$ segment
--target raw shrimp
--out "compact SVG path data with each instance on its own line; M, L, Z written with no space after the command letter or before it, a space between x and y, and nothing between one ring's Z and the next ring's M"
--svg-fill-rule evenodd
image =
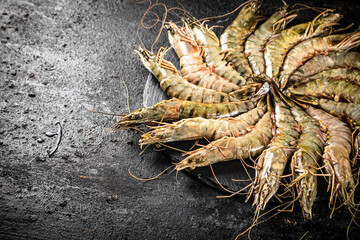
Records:
M297 69L291 77L292 80L295 80L308 77L313 75L330 69L337 68L351 68L359 70L360 68L360 53L356 52L330 52L325 55L320 55L316 56L309 60L303 65Z
M184 77L187 81L196 85L215 90L220 92L229 93L235 90L239 89L239 86L221 77L215 73L203 63L202 56L202 50L197 44L193 38L188 33L185 28L180 28L173 23L171 21L167 27L169 39L180 60L180 64L182 73Z
M133 125L151 122L152 121L172 121L187 118L201 117L211 119L227 117L233 117L250 110L254 108L256 103L252 101L232 102L228 103L210 104L201 103L189 101L185 101L176 99L171 99L169 100L165 100L151 107L138 109L122 117L115 123L114 128L117 129L126 128Z
M305 83L299 84L294 85L289 87L284 91L288 96L295 95L305 95L310 96L325 97L334 99L337 101L343 101L356 103L360 104L360 86L353 84L347 80L331 79L317 79Z
M360 44L360 33L359 32L348 35L350 34L334 35L328 35L330 36L312 38L299 43L293 48L288 52L287 56L284 61L282 68L279 74L279 79L281 90L285 88L288 80L291 74L293 74L296 69L302 65L309 59L315 56L328 51L343 51L348 50Z
M253 126L262 118L266 111L266 108L262 107L258 107L234 118L212 119L197 118L185 119L171 124L167 124L153 128L153 130L141 136L140 145L149 144L153 144L157 142L168 142L190 140L195 140L205 138L210 141L222 138L226 136L233 137L237 137L245 134L252 130Z
M247 57L251 67L254 73L258 75L263 75L265 72L265 63L263 49L267 41L275 34L276 34L284 28L285 28L287 22L292 20L296 15L287 16L288 12L288 7L287 5L279 11L275 13L266 21L261 25L259 27L253 34L248 37L245 43L244 48L245 56Z
M351 142L352 142L351 130L346 125L346 124L339 119L327 113L322 110L309 107L307 111L311 117L319 121L320 125L327 135L327 139L326 146L324 150L323 160L325 164L325 169L330 175L330 179L329 183L332 188L330 203L333 203L336 196L339 196L343 202L348 203L352 205L354 203L353 192L355 190L355 186L351 169L349 156L352 148Z
M305 23L299 24L282 31L277 35L273 36L269 41L265 47L264 55L266 68L266 75L271 78L275 78L278 74L281 66L288 51L295 45L300 42L305 40L328 32L331 28L338 21L341 19L341 15L336 13L332 14L331 12L329 15L328 11L324 11L312 21Z
M222 162L237 159L242 159L256 156L263 151L269 142L272 136L272 129L271 112L267 112L259 121L251 131L245 135L238 137L224 137L212 142L206 146L190 152L188 157L176 164L176 170L181 170L187 168L193 169L199 167L207 166L218 162Z
M220 41L221 49L226 55L225 57L228 62L232 62L235 68L243 77L247 78L251 76L252 72L251 68L246 57L244 53L244 43L248 35L254 31L257 21L257 13L260 6L262 2L261 0L252 0L243 7L240 11L236 19L227 27L222 35L221 34Z
M296 106L292 106L291 111L296 121L300 128L301 134L296 148L298 149L294 154L291 161L291 167L293 175L293 181L290 185L295 184L300 203L303 211L303 215L307 218L312 218L312 209L317 193L317 170L319 165L318 162L320 155L323 151L324 145L324 137L320 129L318 122L311 117L305 112Z
M207 28L204 24L195 19L185 18L183 20L188 31L194 38L199 46L204 47L204 57L206 62L208 66L213 67L215 71L218 75L239 86L242 86L248 83L240 74L240 73L236 71L232 65L228 64L224 59L223 53L220 51L219 41L217 37L211 28Z
M358 85L360 85L360 71L355 69L343 68L335 68L333 69L325 70L317 74L307 77L297 80L296 81L296 82L301 83L313 80L320 79L342 79L347 80Z
M219 92L214 90L201 87L199 87L187 81L179 75L176 69L171 62L161 59L157 58L154 54L144 49L140 48L137 52L141 59L145 67L150 70L160 83L160 86L166 93L170 98L174 97L181 100L186 100L203 103L225 103L231 101L228 94ZM237 99L232 99L235 101Z
M319 99L317 103L320 108L331 114L333 114L337 115L341 117L345 115L349 120L349 121L354 128L359 126L360 124L360 104L352 103L337 102L332 100L326 99Z
M257 212L264 209L267 203L270 199L277 191L287 162L294 150L294 146L299 135L294 117L293 117L290 109L285 102L283 102L279 97L275 97L275 115L274 119L276 127L276 132L267 149L261 154L258 160L256 171L256 174L252 191L254 191L254 205L256 205Z

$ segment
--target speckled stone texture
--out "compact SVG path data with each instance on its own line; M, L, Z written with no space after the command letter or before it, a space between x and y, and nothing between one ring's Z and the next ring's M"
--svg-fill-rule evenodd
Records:
M0 118L0 239L233 239L251 224L254 208L241 197L221 199L215 197L222 194L183 173L164 175L153 181L138 181L129 175L128 170L140 177L153 177L171 164L163 152L154 152L151 146L141 156L137 142L141 133L135 131L125 130L114 132L108 131L117 117L95 113L90 110L118 113L127 113L126 89L120 78L125 79L129 92L130 109L142 108L142 96L148 73L134 53L134 49L141 44L136 29L148 4L136 4L123 0L91 0L83 1L61 0L0 0L0 83L1 87ZM329 220L330 211L326 202L317 202L314 207L313 222L303 220L300 208L295 204L294 212L280 214L252 230L252 239L311 239L344 239L351 217L346 209L341 209ZM197 18L223 14L239 6L243 1L181 1L185 8ZM313 6L335 8L345 16L342 25L346 26L352 22L359 23L360 5L349 1L300 1ZM149 29L140 29L140 36L146 47L150 48L159 28ZM58 131L57 121L63 126L62 141L57 152L50 159L46 154L55 147L58 136L50 136ZM282 1L264 1L264 15L269 15L276 6L282 6ZM235 14L212 21L213 24L226 26L235 18ZM153 49L169 45L164 33ZM356 239L360 228L353 224L350 230L350 239ZM160 6L152 9L162 17L164 8ZM178 6L175 0L164 2L169 7ZM276 205L269 204L268 210ZM287 1L290 5L296 1ZM155 17L151 14L147 20ZM149 25L152 21L144 21Z

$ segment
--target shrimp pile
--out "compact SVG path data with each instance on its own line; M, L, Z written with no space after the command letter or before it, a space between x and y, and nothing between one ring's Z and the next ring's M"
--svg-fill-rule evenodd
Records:
M147 124L151 130L141 136L140 145L145 146L152 144L205 139L208 143L186 153L183 160L174 164L177 171L208 166L215 163L236 160L251 162L245 166L256 172L247 191L247 200L252 199L257 213L265 208L270 199L274 198L280 189L291 192L294 200L299 202L305 218L311 218L313 205L317 196L317 179L322 176L328 181L329 205L335 209L339 206L355 207L354 195L357 183L360 137L359 131L360 117L360 53L349 51L360 44L360 32L344 33L336 27L342 16L331 10L322 11L311 21L287 27L297 15L297 10L293 7L286 5L279 9L265 21L258 16L262 0L250 0L240 10L237 17L218 38L211 27L189 15L182 18L182 24L171 22L165 24L169 41L180 60L180 71L166 59L164 47L157 54L143 48L135 50L143 64L155 77L169 98L148 108L141 108L119 118L114 125L115 129L130 128L138 124Z

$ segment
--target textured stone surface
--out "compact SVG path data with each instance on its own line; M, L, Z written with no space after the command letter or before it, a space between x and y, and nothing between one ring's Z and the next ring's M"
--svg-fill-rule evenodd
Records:
M223 194L210 188L182 173L165 175L153 181L144 182L136 180L129 175L128 168L138 177L152 177L171 164L162 153L152 151L151 147L139 156L141 151L137 145L140 132L125 130L114 133L105 131L115 121L114 117L91 112L92 109L115 113L127 113L126 91L120 77L123 77L129 89L129 100L131 109L142 107L142 95L148 73L134 53L134 49L140 45L136 30L147 4L137 5L124 0L85 1L19 0L0 0L0 82L1 90L0 113L0 190L0 238L5 239L232 239L251 224L254 209L240 197L225 199L215 198ZM347 226L351 217L345 208L336 212L333 218L329 219L330 211L325 202L317 202L314 207L314 221L304 221L297 203L293 213L282 213L252 230L253 239L298 239L305 235L305 239L344 239ZM242 2L220 1L181 1L186 9L198 18L223 14L233 9ZM336 8L345 15L343 26L358 20L359 6L347 1L330 2L326 1L304 2L313 6ZM46 153L55 146L57 137L49 133L57 133L57 121L63 126L63 137L59 149L50 159ZM140 36L148 49L155 39L158 29L140 30ZM225 26L236 16L229 15L212 23ZM282 1L266 1L264 9L280 6ZM153 49L168 45L165 33ZM357 236L359 228L351 227L350 236ZM163 9L160 5L153 10L163 14ZM167 6L177 6L176 1L169 1Z

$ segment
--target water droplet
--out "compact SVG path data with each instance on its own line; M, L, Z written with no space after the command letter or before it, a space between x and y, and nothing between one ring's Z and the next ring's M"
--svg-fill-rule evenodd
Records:
M48 137L52 137L58 134L51 132L47 132L44 134Z

